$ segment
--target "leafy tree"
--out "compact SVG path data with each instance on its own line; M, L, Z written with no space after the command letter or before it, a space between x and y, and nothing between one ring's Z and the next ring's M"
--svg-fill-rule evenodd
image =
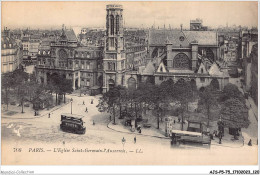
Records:
M128 98L127 97L127 91L125 87L118 85L120 86L114 87L117 88L118 93L119 92L118 97L119 113L121 119L122 111L122 105L126 105L125 104L127 105Z
M236 98L243 102L244 104L245 102L245 100L241 91L239 91L238 87L235 85L230 83L226 85L223 90L223 94L221 98L223 102L224 101L225 101L231 98Z
M116 110L118 106L118 100L119 92L117 87L113 87L115 88L109 89L109 91L102 95L104 96L99 100L99 104L97 106L99 111L102 112L107 112L113 114L113 120L114 118L113 124L116 124L116 119L115 121L116 114Z
M16 69L12 74L14 82L13 86L17 88L17 97L21 106L22 106L22 113L24 113L23 108L24 102L29 99L27 99L28 89L29 83L28 85L29 74L24 71L24 69Z
M5 92L5 97L4 99L7 106L7 111L8 109L9 98L10 92L10 88L13 87L14 82L13 78L12 73L5 73L3 74L2 75L2 80L1 85L3 90L4 88Z
M154 112L156 113L157 119L157 129L159 129L160 119L160 117L162 113L161 103L163 100L163 98L160 86L156 85L155 84L152 88L150 96L150 102L153 107Z
M206 87L204 91L200 93L200 97L199 102L200 105L204 105L206 109L208 118L207 127L209 127L210 116L210 112L211 108L217 105L217 101L214 96L213 93L214 89L210 86L209 86L207 87Z
M60 93L64 95L64 104L65 102L65 97L66 93L70 93L73 92L72 83L72 81L68 79L64 78L62 78L59 82L59 86L58 84L60 91Z
M188 103L192 100L193 96L192 88L190 83L185 81L178 81L174 86L175 95L174 95L176 100L180 102L181 108L180 106L182 121L182 129L183 131L184 114L186 110L187 112L188 107Z
M249 126L248 111L248 110L245 104L242 103L239 99L235 98L231 98L227 100L226 100L222 106L220 115L221 119L226 127L238 129L239 128L246 128ZM235 135L234 136L235 138Z

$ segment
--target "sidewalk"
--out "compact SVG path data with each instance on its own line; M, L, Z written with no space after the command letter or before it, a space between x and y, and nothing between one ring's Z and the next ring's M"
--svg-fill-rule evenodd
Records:
M163 132L155 128L143 128L141 134L136 131L133 132L131 131L129 126L125 126L121 124L117 124L115 125L111 123L113 122L109 122L107 126L110 129L119 132L131 134L147 136L151 137L155 137L163 139L172 139L169 137L165 137ZM216 137L213 138L215 139L211 141L211 145L226 147L235 148L243 147L244 145L244 140L243 136L240 136L238 140L234 140L232 135L229 135L227 130L225 130L225 134L223 138L222 139L222 144L219 144L219 139Z
M33 119L42 117L49 114L50 113L55 111L68 104L69 103L68 99L66 103L62 103L61 105L55 106L52 109L51 107L48 111L46 108L40 111L39 110L40 115L34 116L34 111L31 106L29 107L24 107L24 113L21 113L21 107L14 106L10 105L8 107L8 111L4 110L3 111L3 106L2 104L1 115L2 118L15 119Z
M250 105L248 105L252 107L251 108L257 121L258 121L258 108L256 104L255 105L254 101L250 95L247 100Z

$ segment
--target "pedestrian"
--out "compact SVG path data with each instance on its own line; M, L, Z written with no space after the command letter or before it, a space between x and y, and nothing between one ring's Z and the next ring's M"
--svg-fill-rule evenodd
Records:
M88 109L87 106L85 112L88 112Z
M63 141L63 145L65 145L65 141Z
M252 146L252 140L250 139L248 143L248 146Z
M85 105L85 102L83 100L83 105Z
M124 137L123 137L122 142L124 145L126 141Z
M91 99L91 103L92 105L94 100L92 99Z
M139 130L139 133L141 133L141 127Z
M222 144L222 141L221 143L222 139L222 132L220 130L219 135L219 144Z
M93 121L93 125L95 125L94 119Z
M51 114L49 112L48 117L49 119Z
M35 110L34 116L38 115L37 114Z
M178 118L178 122L180 123L180 118Z
M134 143L136 143L136 135L134 138Z

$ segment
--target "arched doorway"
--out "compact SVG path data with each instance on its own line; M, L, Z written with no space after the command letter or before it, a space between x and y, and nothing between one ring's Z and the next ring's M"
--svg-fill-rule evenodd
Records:
M180 53L176 55L173 60L173 67L177 69L190 69L190 62L189 58L186 54L182 53Z
M103 75L100 75L98 79L98 86L102 87L103 85Z
M109 87L109 90L114 88L115 84L114 80L113 79L109 79L108 83Z
M196 83L197 82L193 79L192 78L190 82L192 90L195 91L197 88Z
M51 79L51 74L49 72L45 75L47 75L47 83L49 83Z
M131 90L135 90L136 88L136 80L132 77L128 79L128 89Z
M44 78L42 76L40 79L40 83L43 84L44 82Z
M220 86L218 81L217 78L213 78L210 84L211 87L212 85L213 89L218 90L219 90Z
M79 82L78 77L75 81L75 89L76 89L80 88L78 86L78 80Z

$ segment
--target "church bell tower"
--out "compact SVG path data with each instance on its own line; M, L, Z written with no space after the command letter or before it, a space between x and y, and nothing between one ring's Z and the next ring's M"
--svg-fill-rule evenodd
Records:
M103 92L106 92L111 88L118 85L123 85L124 83L125 60L125 50L124 46L123 27L123 6L121 5L116 4L106 5L106 25L105 48L105 53L103 61L104 65L103 88Z

